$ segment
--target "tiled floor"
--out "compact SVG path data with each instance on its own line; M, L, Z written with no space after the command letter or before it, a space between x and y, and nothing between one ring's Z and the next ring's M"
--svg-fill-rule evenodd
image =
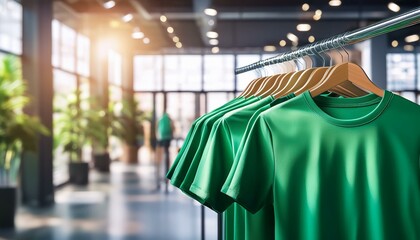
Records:
M0 239L37 240L47 240L51 239L58 240L117 240L134 239L157 240L199 240L201 235L200 219L201 215L200 206L177 190L171 188L168 194L156 189L155 171L153 166L127 166L120 164L113 164L111 175L102 175L92 172L89 186L82 188L68 185L56 192L56 204L52 207L41 209L22 207L18 210L15 230L0 230ZM216 239L217 225L216 216L213 212L206 210L206 240Z

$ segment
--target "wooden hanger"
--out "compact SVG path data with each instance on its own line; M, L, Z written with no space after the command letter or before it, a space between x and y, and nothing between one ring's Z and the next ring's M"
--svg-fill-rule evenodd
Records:
M255 95L255 94L264 82L264 80L268 77L263 77L256 79L256 80L252 86L250 87L249 91L245 94L244 95L245 98L250 97Z
M346 81L350 81L356 86L363 89L373 93L381 97L384 95L384 90L375 85L368 77L364 71L361 67L353 63L344 63L334 66L330 71L327 76L321 79L321 84L319 84L309 90L312 96L314 97L333 88Z
M244 95L246 95L250 90L257 80L261 78L255 78L257 79L253 79L246 87L241 93L238 97L244 97Z
M265 94L272 86L276 84L278 78L282 77L285 74L275 74L266 79L264 82L255 94L255 96L260 96L265 97L270 95Z

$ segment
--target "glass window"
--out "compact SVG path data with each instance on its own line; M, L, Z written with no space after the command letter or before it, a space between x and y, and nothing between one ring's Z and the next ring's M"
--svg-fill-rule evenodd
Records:
M151 55L147 56L144 55L140 56L134 56L134 91L158 91L162 90L162 56L156 55Z
M251 71L243 73L237 75L237 90L239 91L243 91L249 83L251 81L257 77L257 71L253 70L255 71ZM242 67L251 64L260 60L260 55L252 54L254 55L237 55L237 67Z
M164 82L164 90L168 91L173 90L186 90L197 91L201 90L202 59L201 55L166 55L164 58L165 67Z
M13 53L18 55L22 53L22 8L21 4L15 1L0 1L0 49Z
M207 96L207 112L209 112L221 106L234 98L234 95L231 93L208 93Z
M174 137L179 137L184 138L187 134L191 126L191 125L195 118L195 93L167 93L167 112L174 122L175 129L174 133ZM162 116L161 115L157 115L158 119Z
M416 96L414 92L401 92L401 94L400 95L405 98L413 102L416 102Z
M234 55L204 55L204 91L220 90L233 91L234 89Z
M415 89L415 55L410 53L398 54L387 54L387 79L388 89L393 90Z
M89 38L83 35L79 34L77 36L77 73L82 75L85 76L89 76L90 72L88 71L90 70L89 66L90 62L89 63L90 47L90 42Z
M113 84L117 86L122 86L122 59L121 55L117 52L113 50L109 50L108 53L108 73L109 83Z
M61 63L61 67L66 70L71 72L75 72L76 56L76 34L75 30L63 24L61 24L60 42L61 46L60 45Z
M66 96L74 92L77 88L77 78L75 75L56 69L53 70L54 92L54 109L60 109L66 107ZM63 151L63 146L57 146L54 150L54 159L53 166L54 172L54 185L58 185L63 183L68 180L68 157ZM59 118L59 113L53 112L53 118L55 119Z
M53 20L52 23L52 65L55 67L59 67L60 65L60 22L56 20Z

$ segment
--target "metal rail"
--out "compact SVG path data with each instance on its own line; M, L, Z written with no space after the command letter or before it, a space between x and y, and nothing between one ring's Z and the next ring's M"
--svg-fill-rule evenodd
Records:
M359 42L384 34L414 25L420 23L420 7L419 7L402 14L392 17L371 25L349 32L328 38L312 44L306 45L294 51L291 51L274 57L259 61L249 65L235 69L235 74L238 74L250 71L271 65L294 60L301 57L334 49Z

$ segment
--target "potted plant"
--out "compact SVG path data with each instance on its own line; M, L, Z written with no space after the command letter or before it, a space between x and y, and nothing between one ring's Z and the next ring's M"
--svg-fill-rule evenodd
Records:
M54 122L57 145L61 145L63 148L63 152L68 154L69 160L69 182L80 185L85 185L88 183L89 169L89 163L82 160L82 151L83 147L91 143L93 138L102 139L101 127L98 127L97 123L101 116L95 111L88 109L89 106L87 97L82 98L80 91L76 91L67 97L63 108L55 110L57 117Z
M111 108L113 113L111 120L111 134L121 140L124 144L124 154L122 160L127 163L138 163L138 151L140 147L144 144L144 132L143 121L147 119L147 115L139 109L139 102L133 98L128 98L130 99L123 100L121 104L113 103ZM120 106L120 111L117 111L118 106Z
M110 171L110 165L111 159L108 150L108 141L111 129L111 124L110 122L112 115L109 108L106 110L101 109L97 104L92 104L93 109L98 109L95 111L99 114L96 115L97 119L93 125L91 126L96 128L96 134L92 136L93 150L93 164L94 168L100 172L105 172L105 173Z
M16 184L18 176L21 157L23 151L36 151L38 133L39 134L49 135L48 129L40 123L39 119L28 115L23 112L23 108L29 103L29 97L25 96L26 86L21 77L21 72L19 64L16 58L9 56L1 60L0 73L0 197L0 228L14 226L14 218L16 207Z

